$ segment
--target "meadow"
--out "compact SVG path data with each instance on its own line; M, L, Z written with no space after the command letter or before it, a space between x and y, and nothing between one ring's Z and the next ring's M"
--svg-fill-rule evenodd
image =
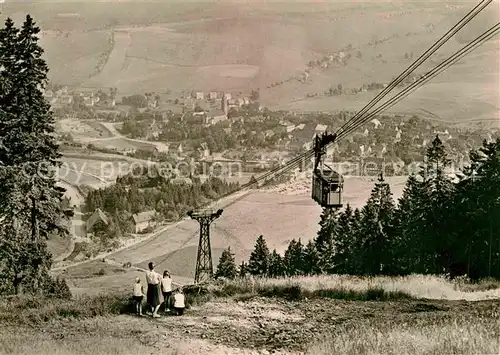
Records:
M124 354L160 352L164 354L244 354L259 355L272 353L285 355L376 354L436 354L453 353L458 354L497 353L500 336L498 300L486 301L484 291L499 298L499 281L488 280L473 285L463 279L452 282L440 276L413 275L401 278L367 278L333 275L329 276L301 277L290 280L264 279L223 281L209 285L206 293L198 295L187 293L188 309L185 317L171 317L167 315L154 321L130 315L130 296L110 291L105 295L81 295L69 300L14 298L0 300L0 321L5 326L1 332L0 353L19 354L27 351L26 336L30 339L29 350L41 354ZM421 287L422 282L434 289L431 294L441 296L427 298ZM476 293L476 303L456 299L473 298ZM8 332L7 328L15 327L24 332ZM398 292L391 285L400 284Z
M239 4L196 2L158 4L154 2L120 2L60 3L46 7L42 3L4 4L4 13L19 18L29 10L45 31L42 37L51 76L56 82L86 86L117 87L120 96L152 91L166 93L168 89L176 96L182 91L213 90L248 93L252 89L260 89L261 102L272 108L331 111L356 108L373 97L375 93L306 99L307 94L319 94L340 84L345 88L358 88L364 84L389 82L410 64L409 55L416 59L472 7L470 3L408 2L335 2L328 3L280 3ZM497 42L493 41L474 52L427 87L421 89L394 108L393 112L408 112L426 115L423 106L436 118L460 121L477 118L497 119L498 55ZM499 20L494 3L463 29L419 69L418 73L433 66ZM307 69L307 63L346 49L349 44L351 57L344 65L337 64L325 69L311 69L307 82L301 83L295 79ZM60 15L73 12L73 17Z
M57 83L68 85L78 85L85 81L90 77L101 70L103 60L106 61L106 53L110 51L112 47L111 40L111 33L106 31L96 31L92 32L82 31L44 31L41 36L40 44L45 52L45 58L48 62L49 66L49 75L50 79Z

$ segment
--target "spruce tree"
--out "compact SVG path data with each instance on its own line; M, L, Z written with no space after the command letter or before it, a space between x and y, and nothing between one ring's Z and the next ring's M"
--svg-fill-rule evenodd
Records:
M238 276L242 278L246 277L248 270L248 264L243 261L242 261L238 269Z
M348 204L343 212L340 213L338 220L336 229L333 238L334 253L332 259L332 263L335 273L351 273L349 265L352 259L357 257L356 252L352 252L353 246L353 235L351 226L353 214L353 211L349 204Z
M425 257L422 250L427 247L423 244L425 241L422 226L425 220L426 208L426 201L423 194L423 183L418 180L416 176L413 174L408 177L402 196L398 202L398 207L395 213L394 219L394 223L396 231L393 241L394 249L393 265L394 269L398 274L425 273Z
M280 254L274 249L269 258L268 272L268 276L272 278L280 277L284 276L284 267L282 258Z
M454 187L449 177L446 176L446 170L450 165L450 161L447 155L444 145L437 135L427 150L426 157L426 163L421 173L423 180L423 191L426 210L425 218L426 222L423 228L423 244L427 247L425 253L426 267L428 272L440 274L446 270L452 258L452 246L453 242L450 238L453 229L452 214L453 214L452 207L451 198L453 194Z
M9 238L14 217L23 235L11 236L17 240L17 250L11 252L26 256L26 250L30 250L31 259L20 258L20 269L31 271L22 273L30 276L23 279L25 285L35 290L42 286L48 277L52 257L47 251L46 240L50 235L67 236L70 212L62 209L63 189L56 186L55 168L59 165L60 155L54 132L54 122L49 104L45 101L42 90L46 86L48 69L42 57L43 51L39 45L37 34L41 31L35 25L32 18L28 15L21 29L16 29L12 20L7 18L4 29L0 29L0 88L0 176L3 196L0 207L0 214L3 218L1 228L6 229L0 234L5 238Z
M263 235L260 235L257 239L254 249L251 254L249 259L248 266L248 271L251 275L258 276L266 276L268 272L269 258L270 253Z
M461 265L470 278L475 279L488 276L495 277L500 277L500 223L497 217L500 213L500 139L489 143L485 141L479 150L470 151L470 166L465 168L461 180L457 185L454 205L456 210L454 230L453 266ZM457 272L450 268L449 273Z
M370 197L362 210L362 217L363 233L364 237L362 242L364 273L374 275L389 272L392 261L392 252L393 242L392 238L394 234L392 223L395 206L390 189L389 185L384 179L382 173L373 189Z
M362 214L360 208L356 208L353 213L351 220L351 234L350 258L345 262L346 269L346 273L354 275L357 274L361 274L363 270L363 249L364 235L362 218Z
M307 275L314 275L319 274L321 270L320 267L320 260L319 255L317 251L315 243L311 239L303 249L303 272Z
M295 276L304 274L304 261L303 246L300 239L298 240L293 239L290 243L286 251L285 251L283 260L285 271L286 276Z
M238 273L234 257L234 255L231 251L230 247L223 251L218 263L217 269L215 274L215 278L224 277L224 278L233 279L237 276Z
M327 208L323 208L319 224L320 228L318 232L317 236L315 240L316 247L319 253L323 253L323 251L327 246L329 244L335 230L336 220L336 215L334 209Z
M319 224L320 228L315 239L315 245L318 255L319 260L318 263L319 273L333 273L333 267L334 245L333 237L336 228L337 218L335 209L323 208Z

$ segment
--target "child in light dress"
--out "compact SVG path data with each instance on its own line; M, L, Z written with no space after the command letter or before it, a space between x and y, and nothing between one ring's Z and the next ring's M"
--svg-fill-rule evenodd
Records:
M135 281L133 292L133 298L135 303L136 313L136 314L142 316L142 303L144 296L144 292L143 286L139 277L137 277Z

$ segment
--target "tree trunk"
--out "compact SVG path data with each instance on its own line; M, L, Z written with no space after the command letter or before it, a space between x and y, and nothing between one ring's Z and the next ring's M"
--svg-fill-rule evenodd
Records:
M21 291L20 286L23 280L23 277L22 272L18 272L16 269L13 283L15 295L19 295Z
M490 218L489 221L489 247L488 266L488 277L491 277L491 271L492 253L492 241L493 243L492 234L492 218ZM491 216L491 214L488 215Z

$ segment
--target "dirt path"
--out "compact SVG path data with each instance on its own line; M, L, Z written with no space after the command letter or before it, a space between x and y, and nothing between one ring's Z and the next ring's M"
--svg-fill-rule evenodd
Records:
M53 323L44 330L44 335L55 342L63 338L70 342L84 335L97 338L110 338L119 343L121 339L133 340L152 353L173 354L227 355L302 354L314 344L320 343L325 336L330 338L337 337L347 342L356 340L343 335L347 329L354 329L366 327L383 332L389 327L405 326L410 323L419 323L421 327L428 326L437 331L446 324L453 324L453 318L471 316L480 319L491 319L492 315L500 311L500 306L497 302L415 301L381 302L354 302L324 299L305 300L300 302L266 298L256 298L245 302L228 299L218 300L188 309L183 317L164 315L158 319L153 319L149 316L122 315L106 319L100 318L82 321ZM358 341L368 346L374 346L360 333Z
M69 235L70 242L66 250L60 254L54 257L54 265L62 261L72 253L74 249L75 245L75 241L82 237L81 233L81 229L83 224L83 216L81 212L81 206L84 202L84 198L78 190L78 189L66 181L61 180L57 183L66 189L66 197L70 197L70 202L72 206L76 206L75 211L75 216L71 219L71 224L70 237Z
M83 219L83 215L81 211L81 205L77 205L77 206L74 212L75 214L72 220L72 223L70 241L71 241L67 251L53 259L55 266L58 263L63 261L73 253L75 247L75 243L84 236L83 233L84 224Z

